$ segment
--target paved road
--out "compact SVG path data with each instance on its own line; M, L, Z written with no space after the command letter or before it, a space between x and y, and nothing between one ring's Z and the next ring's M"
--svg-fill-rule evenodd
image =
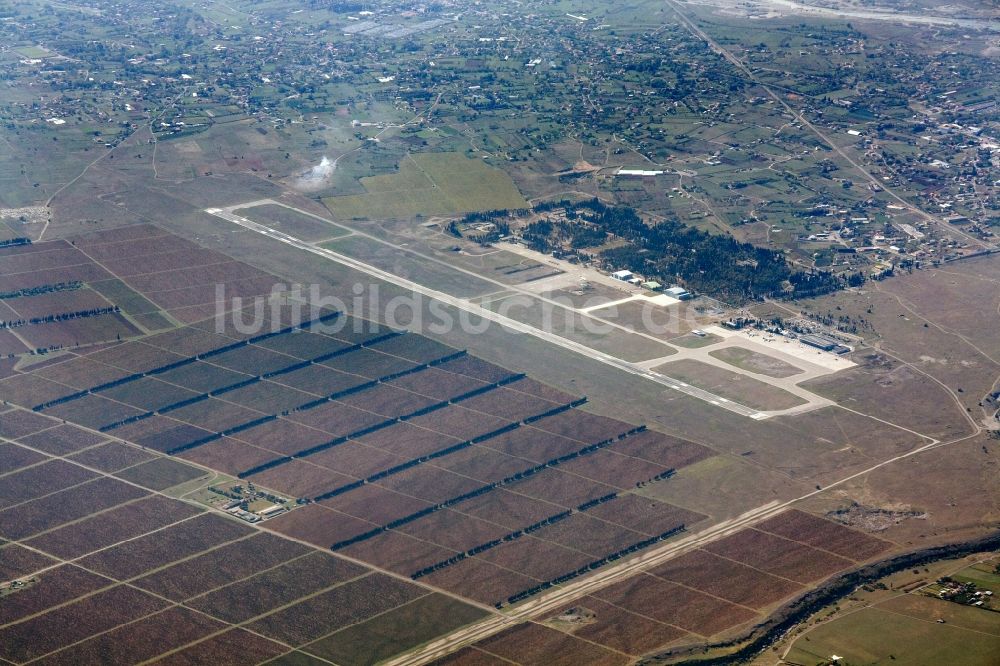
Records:
M584 311L571 307L567 303L548 298L542 295L539 282L532 282L529 288L522 284L515 284L501 281L479 272L473 271L406 246L396 244L352 227L342 226L346 229L350 229L352 235L356 235L399 252L408 254L420 260L438 264L449 271L468 275L472 280L496 285L498 289L512 292L511 295L522 294L558 309L599 322L601 326L613 328L628 334L642 337L659 344L672 352L677 348L659 337L617 323L604 318L591 315ZM263 205L278 205L315 219L325 224L332 224L329 220L275 200L265 199L227 207L221 210L231 213L237 210ZM620 288L626 285L606 276L602 276L600 282L604 284L610 283ZM595 269L581 271L593 281L595 275L600 275Z

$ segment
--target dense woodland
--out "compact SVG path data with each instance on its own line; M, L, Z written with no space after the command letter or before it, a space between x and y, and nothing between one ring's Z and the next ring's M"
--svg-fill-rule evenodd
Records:
M565 201L536 208L536 212L564 209L566 219L555 221L541 220L524 227L523 238L534 249L546 252L567 248L574 249L599 248L615 238L625 243L599 252L600 261L609 269L627 269L644 276L669 283L680 283L692 290L735 303L770 297L804 298L831 292L846 286L846 280L825 272L806 272L794 269L780 252L737 241L731 237L710 234L671 219L649 225L632 208L606 205L596 199L575 203Z

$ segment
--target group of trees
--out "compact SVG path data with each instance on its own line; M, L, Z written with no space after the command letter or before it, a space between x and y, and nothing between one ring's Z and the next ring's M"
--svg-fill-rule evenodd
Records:
M853 317L849 315L836 315L832 312L824 314L805 312L805 316L814 321L829 328L835 328L840 331L853 334L857 334L863 331L875 331L874 327L870 321L863 317ZM790 327L797 332L811 332L809 331L800 331L794 326Z
M521 215L526 215L530 213L528 209L516 210L499 209L489 211L471 212L467 214L459 221L452 220L449 224L447 229L450 234L459 238L464 237L474 242L484 245L494 242L510 234L510 228L509 221L512 216ZM490 229L471 234L463 234L461 230L463 226L473 225L479 223L489 223L494 226Z
M739 303L770 297L799 298L815 297L850 286L861 286L866 280L861 272L844 277L820 270L801 271L790 265L781 252L740 242L729 236L710 234L671 219L651 224L642 219L634 208L623 206L610 206L594 198L579 202L566 200L539 203L531 211L535 213L562 211L565 219L554 220L543 218L532 222L521 228L521 238L530 248L547 253L568 247L575 250L599 247L606 244L610 235L627 242L620 246L600 252L602 260L607 268L624 269L666 282L680 282L690 289L730 302ZM508 233L506 218L523 214L527 211L497 210L467 215L462 222L489 221L496 223L501 235ZM457 235L457 225L448 228Z
M728 236L711 234L688 226L676 220L666 220L653 224L645 222L633 208L621 206L608 206L596 198L577 203L559 202L567 214L568 222L539 221L527 226L523 235L526 243L546 252L567 241L574 248L603 246L610 234L627 242L621 246L603 251L600 257L609 268L623 268L667 282L681 282L689 288L727 301L739 303L769 297L813 297L845 287L845 280L830 273L819 271L799 271L789 264L782 253L738 241Z
M554 222L542 219L527 225L522 231L522 238L528 246L537 251L548 253L567 244L573 249L578 249L601 246L606 242L608 233L595 225L572 221L558 221Z
M460 221L467 225L479 222L496 222L513 216L530 214L531 210L527 209L517 209L513 210L507 209L497 209L495 210L472 212L466 214Z

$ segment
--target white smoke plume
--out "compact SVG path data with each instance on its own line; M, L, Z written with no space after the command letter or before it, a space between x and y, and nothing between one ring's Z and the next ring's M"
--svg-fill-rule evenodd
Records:
M325 187L336 167L335 162L331 161L327 156L323 156L320 162L301 175L297 180L296 186L301 189L309 190Z

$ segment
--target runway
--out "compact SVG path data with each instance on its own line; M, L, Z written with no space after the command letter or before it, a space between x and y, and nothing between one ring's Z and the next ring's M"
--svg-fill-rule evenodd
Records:
M403 288L461 310L485 320L493 322L515 332L533 336L546 342L654 383L665 388L677 391L748 418L759 420L775 416L799 413L825 405L816 404L822 400L817 397L815 402L784 410L760 411L671 378L568 339L546 330L540 329L485 308L478 304L425 286L337 252L316 246L285 233L236 215L232 210L255 205L251 203L225 208L208 208L205 212L277 241L328 259L383 281Z

